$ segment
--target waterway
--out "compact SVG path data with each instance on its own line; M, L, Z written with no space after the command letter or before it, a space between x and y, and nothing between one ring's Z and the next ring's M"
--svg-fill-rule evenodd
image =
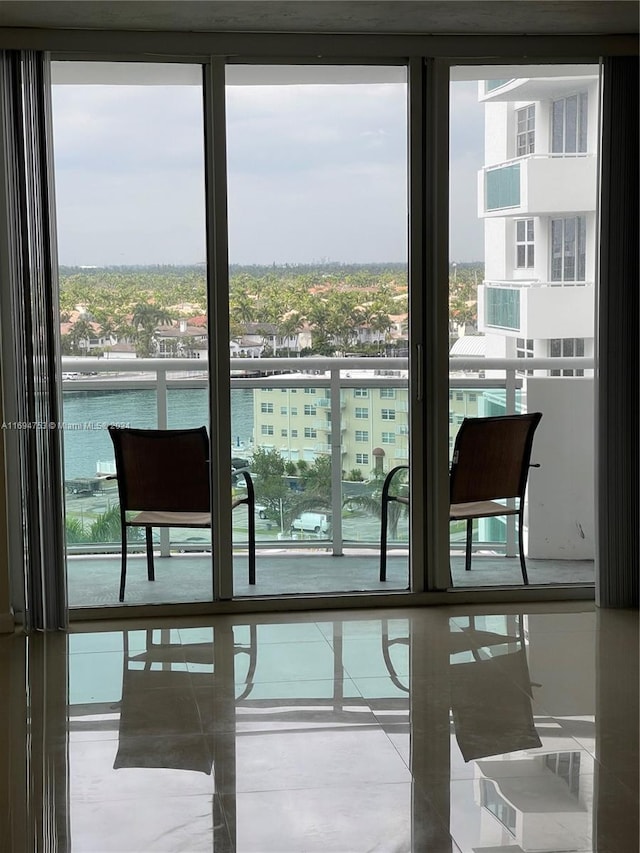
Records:
M157 428L156 395L154 389L136 390L125 390L65 391L63 403L65 480L95 477L98 462L113 461L113 447L106 428L108 424L118 424L142 428ZM208 425L207 388L168 389L168 428L187 428ZM231 426L233 444L239 446L249 446L253 439L253 389L232 390Z

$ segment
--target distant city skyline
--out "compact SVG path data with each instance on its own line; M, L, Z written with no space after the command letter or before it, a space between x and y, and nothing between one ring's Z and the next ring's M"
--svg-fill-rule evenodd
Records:
M227 92L229 262L240 265L407 262L406 88L398 83L365 85L229 86ZM72 266L175 265L203 263L206 253L202 92L199 86L53 85L54 153L60 264ZM483 161L483 109L477 100L476 83L452 83L451 144L451 260L459 262L483 261L483 224L476 216L476 174Z

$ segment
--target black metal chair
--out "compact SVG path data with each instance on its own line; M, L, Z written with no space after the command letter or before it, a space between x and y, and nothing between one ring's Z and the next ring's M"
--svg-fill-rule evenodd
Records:
M524 499L529 468L538 466L530 463L534 433L542 417L541 412L528 414L464 419L456 437L450 474L450 521L467 520L466 537L465 570L471 570L473 519L514 515L518 517L519 557L524 585L528 584L523 538ZM408 506L410 501L409 494L391 494L391 489L395 475L409 466L397 466L389 472L384 483L382 493L380 567L380 581L386 581L387 547L390 503L395 502ZM508 506L500 501L515 499L517 506Z
M153 527L166 528L178 527L199 528L211 528L209 472L209 442L206 428L174 430L157 430L108 427L114 448L120 505L122 536L122 561L119 600L124 601L127 563L127 529L141 527L145 528L148 580L155 580L152 533ZM235 475L243 475L246 484L247 494L232 501L232 508L246 503L248 510L248 542L249 584L255 584L256 559L255 554L255 495L251 477L247 471L234 471Z

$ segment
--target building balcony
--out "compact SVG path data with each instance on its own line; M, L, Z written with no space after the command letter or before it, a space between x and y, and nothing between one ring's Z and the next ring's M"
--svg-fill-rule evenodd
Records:
M478 288L478 329L488 334L496 329L512 333L516 337L534 339L567 338L593 338L595 323L595 294L593 282L572 285L547 282L488 281Z
M115 482L96 477L114 464L105 424L117 423L164 428L207 423L206 365L185 359L132 360L115 365L99 359L63 359L63 370L77 378L63 381L67 548L71 607L95 606L97 598L116 604L120 538L97 541L91 538L100 521L118 502ZM585 378L579 387L563 379L523 380L517 374L521 361L458 358L450 382L456 396L472 394L478 415L521 411L531 406L545 415L534 450L540 450L542 468L530 478L526 534L531 583L581 583L593 581L593 522L592 491L576 482L590 479L594 463L586 430L580 443L575 442L573 420L587 421L588 400L574 395L593 392L593 382ZM259 583L249 589L246 576L247 518L242 506L233 514L233 537L236 566L235 595L259 595L406 589L408 582L408 517L402 516L391 542L390 565L394 567L385 586L377 582L380 522L374 509L379 492L371 448L355 439L355 429L381 429L386 425L341 419L340 444L313 443L316 458L329 457L332 466L331 487L324 510L333 519L328 535L292 534L285 517L256 517ZM155 531L159 579L167 566L167 582L147 583L141 546L131 542L132 559L127 602L205 600L211 596L211 540L209 530ZM451 548L454 585L520 584L514 526L492 524L479 527L472 573L463 569L464 530L451 526ZM261 378L232 376L232 427L254 429L253 400ZM337 381L343 360L326 358L325 375L269 376L270 386L292 382L330 388L337 412L344 389ZM397 394L406 393L406 377L375 375L381 359L362 359L363 365L371 364L369 379L358 377L358 387L369 387L375 395L381 387L395 387ZM230 455L251 457L252 436L238 432ZM389 446L384 470L409 460L408 448ZM290 443L283 458L308 460L303 438L299 448ZM399 412L394 428L408 434L408 416ZM544 369L552 363L570 367L568 359L544 359ZM369 466L355 463L355 452L369 455ZM343 478L359 468L364 481ZM567 482L578 494L563 498ZM182 580L176 585L174 567L180 570ZM594 365L590 359L581 359L586 368ZM458 421L450 427L452 443ZM532 359L526 366L538 367L538 359ZM576 535L576 519L580 519L580 536ZM267 359L261 369L272 369ZM570 441L576 456L566 449Z
M478 215L482 218L512 216L545 216L565 213L593 211L596 197L597 165L595 156L587 154L566 155L546 154L532 154L499 164L485 166L478 174Z

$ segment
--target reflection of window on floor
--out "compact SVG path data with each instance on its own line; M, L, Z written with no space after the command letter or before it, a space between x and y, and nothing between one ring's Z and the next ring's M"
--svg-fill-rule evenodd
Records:
M513 835L515 835L516 825L516 811L499 793L494 783L489 780L480 779L481 805L494 815L507 830Z
M563 339L549 339L549 357L583 357L585 353L585 342L583 338L567 338ZM584 376L584 370L580 369L566 369L564 370L550 370L551 376Z
M580 777L580 752L564 752L545 755L545 766L555 774L565 781L571 794L577 799L579 797Z

